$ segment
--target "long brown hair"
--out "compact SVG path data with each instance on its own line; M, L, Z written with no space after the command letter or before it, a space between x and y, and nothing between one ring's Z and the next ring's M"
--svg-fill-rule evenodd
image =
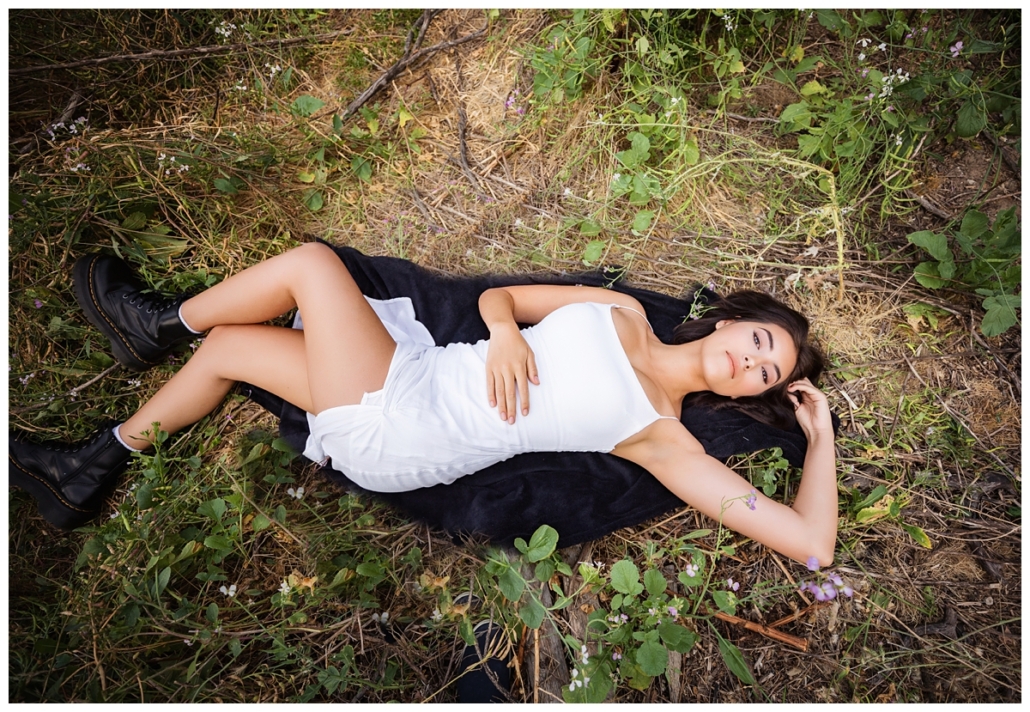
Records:
M720 320L738 320L775 324L783 328L790 334L797 353L797 364L786 379L757 396L743 396L735 399L708 391L689 394L683 405L701 405L713 408L735 408L759 421L785 430L792 429L796 423L793 401L787 392L787 385L805 377L816 385L825 367L825 358L820 348L809 340L809 322L803 315L767 294L755 291L738 291L722 297L710 303L699 318L687 320L673 330L673 344L681 344L703 338L714 332Z

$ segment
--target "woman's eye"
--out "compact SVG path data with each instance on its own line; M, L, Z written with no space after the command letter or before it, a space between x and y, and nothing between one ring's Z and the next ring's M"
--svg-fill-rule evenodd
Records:
M768 382L768 375L767 370L763 367L762 372L763 382L767 384Z
M758 336L757 337L757 332L753 332L753 338L756 345L756 347L760 348L760 340Z

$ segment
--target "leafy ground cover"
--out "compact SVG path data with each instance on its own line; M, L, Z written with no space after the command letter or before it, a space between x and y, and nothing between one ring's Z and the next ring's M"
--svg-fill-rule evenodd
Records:
M581 547L561 548L560 532L544 528L510 551L451 539L376 503L339 491L282 445L272 417L240 396L135 464L99 523L70 534L48 529L25 492L9 496L9 686L11 701L451 701L462 641L481 617L502 621L518 662L514 700L875 702L1014 701L1021 697L1020 220L1020 13L1016 11L448 11L430 18L421 11L20 11L10 14L9 419L12 427L50 437L83 437L104 417L125 417L189 357L190 348L146 374L123 371L74 305L68 272L76 257L99 247L117 248L160 290L196 290L314 236L461 274L624 266L636 285L682 296L695 284L768 290L807 313L833 362L823 387L844 424L838 442L841 521L835 567L810 572L686 509ZM799 476L774 450L733 462L759 489L790 501ZM425 56L352 113L347 106L405 53L466 37L484 27L483 35ZM144 53L147 57L37 71L33 67Z

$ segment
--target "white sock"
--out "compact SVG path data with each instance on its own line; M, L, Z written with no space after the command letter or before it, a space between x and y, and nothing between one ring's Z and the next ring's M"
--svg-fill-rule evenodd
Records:
M183 325L188 329L191 333L199 335L203 333L194 329L187 323L182 314L182 305L181 303L178 309L178 317Z
M115 437L122 446L131 451L136 452L141 452L144 450L137 448L133 447L126 443L126 441L121 437L120 432L121 423L113 428L113 433Z

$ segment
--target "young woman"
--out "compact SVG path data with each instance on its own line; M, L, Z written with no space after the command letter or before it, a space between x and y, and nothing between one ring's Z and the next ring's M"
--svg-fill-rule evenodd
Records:
M90 320L110 338L117 359L139 370L161 361L174 346L207 331L205 341L180 371L126 422L101 430L93 440L67 449L10 438L11 482L31 492L47 520L62 527L78 526L96 513L130 459L130 450L151 447L155 422L171 434L211 413L238 380L258 386L307 411L311 433L304 454L312 460L326 460L366 489L385 492L410 490L448 482L525 451L606 451L643 466L682 500L725 525L798 561L831 564L836 540L837 498L832 422L825 397L812 383L823 369L820 355L807 341L808 323L800 314L757 292L743 292L723 298L705 318L680 326L679 343L665 344L654 335L638 301L627 294L598 288L544 285L502 287L485 291L480 300L480 313L490 332L489 341L436 347L407 300L368 301L330 247L313 242L258 264L189 299L159 300L148 294L124 261L96 254L79 259L74 272L76 296ZM705 451L678 419L684 397L703 392L735 400L743 410L762 408L783 420L782 410L791 409L809 441L802 480L792 508L768 499ZM262 324L298 307L304 330Z

